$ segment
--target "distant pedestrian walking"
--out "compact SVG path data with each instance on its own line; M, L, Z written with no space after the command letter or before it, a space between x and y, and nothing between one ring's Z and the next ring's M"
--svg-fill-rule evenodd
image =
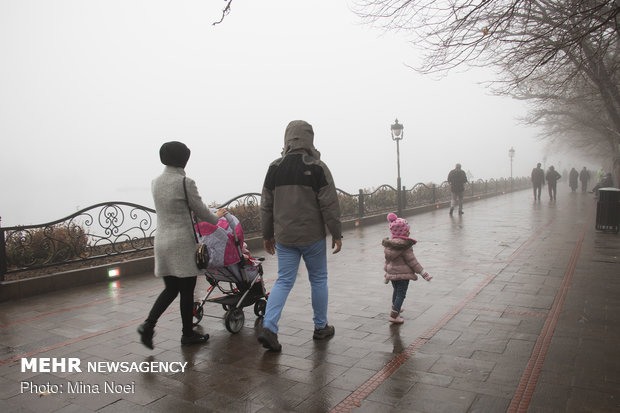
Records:
M574 167L570 170L569 175L569 187L571 188L572 192L576 192L576 191L578 187L579 173Z
M555 169L553 165L548 168L548 170L545 177L547 182L548 188L548 192L551 200L556 200L557 190L557 181L562 177Z
M533 185L534 199L540 200L541 189L544 184L545 180L545 175L544 171L541 167L541 163L537 163L537 167L532 169L531 177L532 187Z
M461 168L461 164L457 163L454 170L450 171L447 180L450 183L452 196L451 201L451 205L450 209L449 214L452 215L455 207L458 205L458 213L463 215L463 201L465 185L468 182L466 174Z
M591 178L590 173L585 166L584 166L579 175L579 179L581 183L582 192L587 192L587 189L588 183L590 179Z
M258 341L266 348L272 351L281 351L281 345L278 340L278 323L287 298L296 281L301 258L305 263L310 284L314 326L313 339L318 340L329 338L335 334L335 327L327 323L328 302L326 226L332 237L331 245L334 255L342 249L342 237L339 202L333 178L326 164L320 160L320 154L313 145L314 135L312 126L304 121L291 121L286 129L282 157L271 163L266 174L261 199L261 218L265 252L274 255L277 250L278 276L270 292Z
M402 218L398 218L396 214L391 213L386 217L390 223L389 227L392 237L383 239L382 244L384 248L385 262L384 270L385 272L384 278L386 283L391 282L393 287L392 304L389 319L390 323L400 324L405 320L400 315L402 307L408 288L410 279L414 281L418 278L416 274L420 274L426 281L431 281L432 277L423 268L416 258L412 248L418 241L410 238L410 227L407 221Z

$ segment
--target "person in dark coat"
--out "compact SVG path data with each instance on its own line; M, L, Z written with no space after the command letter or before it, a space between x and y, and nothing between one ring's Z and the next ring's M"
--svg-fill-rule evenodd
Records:
M540 200L541 189L545 182L545 175L544 171L541 167L541 163L538 163L536 168L533 168L531 175L531 180L533 188L534 195L534 199Z
M155 325L160 317L179 294L182 325L181 345L199 344L206 342L209 336L201 334L193 330L193 311L194 291L198 275L203 273L195 264L196 243L190 210L200 219L215 225L220 217L228 212L224 209L219 209L215 215L202 200L198 192L195 181L186 176L184 169L190 156L190 151L184 143L174 141L165 143L160 147L160 160L165 166L163 173L152 181L151 187L157 218L157 230L154 243L155 276L163 278L165 287L154 303L146 319L138 328L141 341L146 347L153 349L153 338Z
M547 182L548 188L548 192L551 200L556 200L557 190L557 181L562 177L555 169L553 165L548 168L548 170L545 177Z
M461 168L461 164L457 163L454 169L450 171L447 180L450 183L452 196L450 209L449 214L452 215L455 207L458 205L458 212L461 216L463 213L463 201L465 185L468 182L466 174Z
M590 179L591 178L590 173L585 166L584 166L579 175L579 179L581 183L582 192L584 193L587 192L587 186Z
M278 277L271 289L262 324L257 339L267 350L281 352L281 345L278 340L279 321L288 296L296 281L300 262L303 257L310 285L314 329L313 340L327 339L335 334L335 326L328 324L328 285L326 227L330 232L332 240L331 245L333 255L342 249L342 228L339 201L334 180L328 167L320 158L320 152L314 147L314 130L307 121L297 120L290 122L286 128L282 156L270 164L263 186L261 201L261 221L265 251L273 256L277 251Z
M571 188L572 192L576 192L577 187L578 188L579 173L574 167L570 170L569 175L569 187Z

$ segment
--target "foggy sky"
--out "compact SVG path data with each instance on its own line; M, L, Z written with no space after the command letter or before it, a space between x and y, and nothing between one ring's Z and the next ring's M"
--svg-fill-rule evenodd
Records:
M168 140L182 140L192 151L186 174L195 179L205 202L222 202L244 192L260 192L268 164L280 154L287 122L303 118L314 126L315 144L333 174L337 187L349 192L396 182L396 147L390 136L390 125L396 117L405 127L400 149L402 183L409 188L418 182L442 182L457 161L478 180L510 176L509 148L515 147L514 176L528 175L536 162L542 162L544 145L536 141L537 129L520 125L517 118L525 114L524 104L507 98L494 97L476 83L490 79L492 72L479 70L453 74L438 81L418 74L406 65L417 65L417 55L403 34L385 33L361 25L345 1L236 1L224 22L216 27L224 1L175 1L3 0L0 4L0 131L2 146L0 153L0 214L3 226L41 223L66 216L78 209L103 201L126 201L151 206L150 181L163 169L158 156L159 145ZM559 168L574 166L554 152L548 155L547 165L563 161Z

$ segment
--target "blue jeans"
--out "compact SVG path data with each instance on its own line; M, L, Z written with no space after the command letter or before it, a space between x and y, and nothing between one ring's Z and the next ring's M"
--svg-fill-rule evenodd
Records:
M324 328L327 324L328 291L327 276L326 241L323 239L308 246L296 247L287 246L276 243L276 247L278 262L278 278L271 290L268 298L263 323L263 327L268 329L277 334L278 330L278 323L285 303L289 294L295 283L301 258L303 257L308 273L311 286L311 298L314 315L313 319L315 328Z
M408 289L409 282L408 278L404 280L392 280L393 291L392 302L392 311L400 312L403 303Z

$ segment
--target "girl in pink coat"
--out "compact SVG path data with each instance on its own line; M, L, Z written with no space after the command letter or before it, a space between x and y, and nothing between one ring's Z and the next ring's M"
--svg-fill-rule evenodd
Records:
M413 251L412 246L418 242L413 239L409 238L410 232L410 227L405 219L399 218L393 213L389 213L387 218L390 223L391 238L386 238L381 242L384 247L385 261L385 283L391 281L393 287L392 306L389 321L398 324L403 323L404 319L400 316L402 304L405 298L410 280L417 280L417 274L420 274L425 280L430 281L432 278L423 268L416 258Z

